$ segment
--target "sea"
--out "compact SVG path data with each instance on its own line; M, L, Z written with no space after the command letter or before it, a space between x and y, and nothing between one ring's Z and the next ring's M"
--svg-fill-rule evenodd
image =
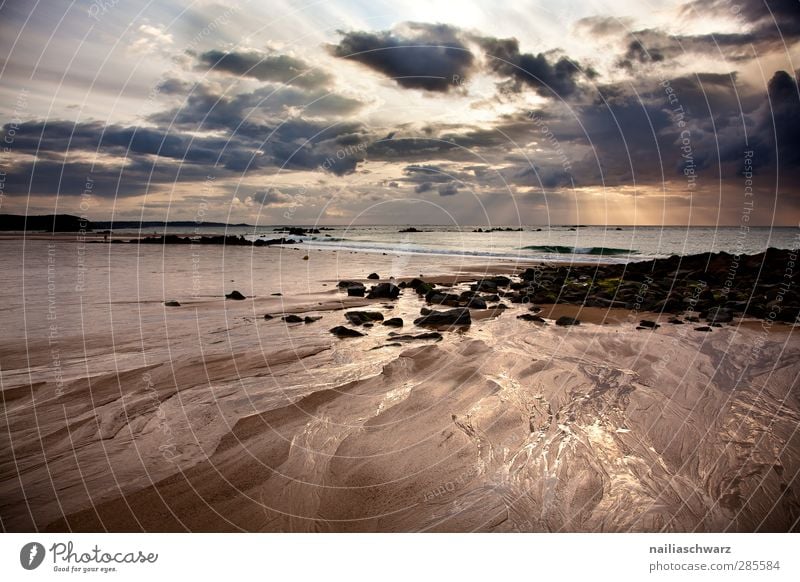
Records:
M313 249L325 248L348 251L394 254L450 255L458 257L480 257L528 261L559 262L572 261L606 263L621 263L680 255L723 251L735 255L760 253L771 247L786 249L800 249L800 227L782 227L586 226L501 227L469 226L333 226L293 225L294 228L319 229L319 233L313 233L303 236L284 234L281 226L253 226L201 227L172 227L153 229L115 230L113 234L139 236L159 234L198 235L241 235L251 240L286 237L296 241L290 246ZM411 227L417 232L407 232Z

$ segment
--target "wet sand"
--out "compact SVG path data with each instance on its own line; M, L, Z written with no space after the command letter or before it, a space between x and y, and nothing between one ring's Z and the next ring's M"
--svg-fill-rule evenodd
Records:
M547 325L517 319L530 306L510 305L508 310L475 310L471 327L443 334L443 340L393 341L390 328L377 325L358 338L336 339L327 330L345 324L343 309L370 309L406 321L399 333L422 333L412 322L425 302L407 289L396 302L347 297L335 288L338 279L364 279L372 271L407 279L418 275L449 284L471 280L485 272L516 272L517 264L484 265L439 258L403 258L347 253L293 251L276 249L202 251L200 289L193 290L192 249L142 249L126 245L90 245L80 260L69 246L58 247L56 360L50 333L46 243L27 248L25 287L5 280L6 308L0 311L6 335L0 342L0 377L3 397L0 508L3 530L119 531L792 531L800 517L800 394L800 343L792 326L734 322L703 334L690 325L670 325L656 314L567 306L541 306ZM84 292L75 292L75 260L88 261ZM286 324L280 317L289 312L323 317L315 323ZM563 314L581 318L580 327L557 327L552 321ZM639 318L662 321L659 330L635 330ZM235 287L250 297L242 302L221 299ZM12 269L16 248L5 248L3 268ZM181 301L181 307L164 307L165 298Z

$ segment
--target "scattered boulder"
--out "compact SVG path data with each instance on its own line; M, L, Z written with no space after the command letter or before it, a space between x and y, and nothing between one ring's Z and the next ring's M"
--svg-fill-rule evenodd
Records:
M382 298L395 299L400 295L400 288L393 283L386 282L388 283L381 283L372 287L372 288L367 296L370 299Z
M517 319L523 320L537 323L546 324L546 320L542 317L534 314L527 313L517 316Z
M244 300L247 298L243 294L236 290L235 290L230 293L225 295L226 299L235 300Z
M675 325L681 325L685 323L685 322L677 318L670 318L668 321L668 323Z
M360 337L366 335L358 331L342 326L337 326L329 330L330 332L338 337L342 338L349 337Z
M299 316L294 314L290 314L283 317L283 321L287 323L301 323L305 320Z
M403 318L395 317L385 320L383 323L384 326L395 327L402 327L404 324Z
M636 328L647 329L657 329L661 326L660 325L653 321L649 320L641 320L638 327Z
M362 325L374 321L383 321L384 317L382 313L375 311L353 311L345 313L345 318L354 325Z
M313 323L322 319L322 316L305 316L303 320L305 324L308 324Z
M444 338L440 333L436 332L425 332L427 333L415 334L417 335L408 334L400 335L390 334L393 340L398 341L402 341L423 340L432 339L438 341Z
M555 322L557 326L575 326L580 325L580 321L574 318L566 316L561 316Z
M474 297L467 302L467 307L475 309L487 309L487 303L482 298Z
M164 305L168 307L179 307L182 305L176 300L168 300L164 302Z
M712 330L712 328L708 326L700 326L702 327L698 327L694 328L695 331L704 332L711 332Z
M352 286L347 288L347 295L357 297L365 297L365 288L362 284L362 286Z
M274 316L270 314L265 314L263 317L264 320L270 320L274 318Z
M372 273L367 276L367 279L374 280L379 280L380 278L380 276L376 273Z
M435 284L427 282L421 281L415 288L414 288L417 294L422 295L426 295L431 292L435 289Z
M343 280L338 283L338 287L340 288L361 287L365 287L365 285L359 281Z
M454 325L471 325L471 316L468 308L456 308L445 311L431 311L414 321L414 325L427 326Z

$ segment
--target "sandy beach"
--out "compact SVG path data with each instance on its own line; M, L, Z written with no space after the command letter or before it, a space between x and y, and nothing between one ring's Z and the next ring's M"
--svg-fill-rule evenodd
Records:
M262 248L114 245L38 240L1 240L4 273L16 268L24 276L0 282L6 302L1 310L0 377L2 387L0 509L4 531L439 531L462 532L791 531L800 516L800 492L795 481L800 470L800 395L797 390L800 348L794 326L740 318L707 332L667 323L671 316L612 308L540 305L543 323L517 318L530 312L530 305L508 303L507 309L471 309L472 324L426 339L409 337L432 331L412 324L427 302L407 287L396 300L350 297L336 285L342 279L369 284L420 277L459 292L487 275L520 273L528 264L447 257ZM402 317L403 327L351 325L344 316L351 310L378 311L385 319ZM328 331L336 326L357 327L364 336L340 339ZM553 325L563 315L580 318L578 327ZM311 323L286 323L287 313L312 318ZM636 329L642 318L661 324L655 329ZM247 297L239 302L223 298L235 289Z

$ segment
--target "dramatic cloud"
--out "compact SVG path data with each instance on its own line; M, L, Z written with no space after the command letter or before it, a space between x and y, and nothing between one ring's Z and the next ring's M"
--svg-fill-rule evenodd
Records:
M581 72L579 65L564 55L554 61L543 53L535 54L520 52L518 40L514 38L500 39L485 37L478 40L490 58L489 66L492 71L510 80L503 85L504 90L517 91L529 86L545 97L564 98L576 92ZM588 77L594 76L594 71L587 70Z
M461 38L459 29L445 25L434 25L419 23L408 23L396 32L344 32L339 43L330 47L330 52L335 56L360 63L392 79L401 87L437 92L447 92L457 88L453 78L466 78L475 66L475 58Z
M695 0L683 6L681 11L684 17L691 19L712 15L724 21L735 23L740 32L733 33L721 32L692 35L675 35L659 29L652 28L635 31L630 33L626 52L619 62L621 66L630 67L638 63L660 62L687 54L712 54L731 62L752 60L765 53L778 51L783 52L800 40L800 5L794 0L745 0L734 2L727 0Z
M1 137L12 139L0 160L5 211L24 209L28 194L40 206L59 195L59 211L72 211L90 176L96 199L120 204L130 216L141 203L191 216L207 175L215 176L217 216L225 216L234 204L240 221L264 214L278 221L285 207L332 208L327 199L337 192L336 212L343 221L359 215L373 202L406 197L425 200L477 221L500 207L511 213L511 197L544 212L551 202L577 216L588 199L597 220L627 222L647 207L646 222L674 216L673 209L705 209L704 221L741 213L744 153L753 150L754 187L763 217L789 222L800 218L800 95L795 70L800 47L800 5L794 0L669 0L651 14L632 3L617 3L612 11L578 3L557 15L466 1L456 18L432 9L439 22L409 22L405 3L388 5L385 17L370 20L355 4L334 1L315 8L312 20L298 16L264 29L271 16L262 5L233 2L229 9L201 3L168 25L161 13L148 10L144 18L124 2L102 15L102 28L81 9L25 8L14 2L0 7L0 42L10 56L3 64ZM345 22L355 28L337 32L317 22Z
M255 52L223 52L216 49L202 53L198 58L198 67L204 70L231 74L237 76L250 77L258 80L290 84L306 88L314 89L327 86L333 78L327 73L313 67L301 60L284 54Z
M514 38L499 39L464 31L453 26L418 23L406 23L393 31L344 33L340 43L328 49L337 57L354 60L375 70L394 80L402 87L438 92L460 90L462 82L479 69L479 63L471 51L476 48L487 60L488 71L500 77L502 90L517 92L526 87L532 88L543 96L561 98L568 97L576 91L581 70L577 63L565 56L554 58L545 54L520 53L518 40ZM595 72L588 68L585 72L590 78Z

